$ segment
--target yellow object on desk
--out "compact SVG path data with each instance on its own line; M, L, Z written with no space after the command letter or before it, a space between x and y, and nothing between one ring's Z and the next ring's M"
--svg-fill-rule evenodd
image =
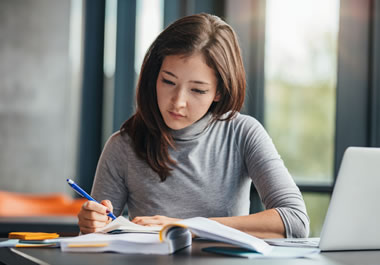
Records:
M9 239L31 240L41 240L58 238L59 236L60 235L56 233L52 233L34 232L10 232L8 236Z
M32 248L49 247L54 247L58 245L55 243L19 243L14 246L16 247Z

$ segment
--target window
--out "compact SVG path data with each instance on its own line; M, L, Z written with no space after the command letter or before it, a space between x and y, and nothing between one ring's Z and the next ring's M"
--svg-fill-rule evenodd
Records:
M108 0L105 2L104 43L104 60L103 65L104 77L103 98L102 129L102 145L104 145L110 135L112 134L113 130L114 92L115 75L116 59L116 48L117 20L117 0Z
M123 122L133 114L134 110L134 93L144 55L152 42L161 31L163 27L163 0L144 0L133 2L133 4L127 2L114 0L106 0L105 17L104 64L104 86L102 140L103 145L111 134L120 128Z
M266 5L265 79L264 100L264 124L291 174L298 184L316 185L321 184L332 185L334 178L334 161L335 113L337 69L337 47L339 16L339 0L323 0L319 1L307 0L267 0ZM329 201L329 195L323 194L303 193L311 220L311 236L318 236L322 225Z
M164 5L163 0L141 0L137 1L136 20L137 20L136 27L136 42L135 40L136 48L135 67L135 71L137 75L139 74L143 59L147 50L158 35L163 29L163 24L164 20L163 16L163 12Z

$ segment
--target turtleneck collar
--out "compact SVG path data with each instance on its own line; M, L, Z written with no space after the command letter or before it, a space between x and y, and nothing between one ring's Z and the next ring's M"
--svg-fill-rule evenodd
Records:
M208 113L199 120L193 124L189 126L179 130L170 130L174 139L174 140L181 141L192 140L197 138L203 134L206 130L208 126L212 119L212 113Z

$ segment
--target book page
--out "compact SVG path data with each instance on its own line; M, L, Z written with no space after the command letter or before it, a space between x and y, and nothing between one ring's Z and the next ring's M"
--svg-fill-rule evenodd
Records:
M271 251L272 247L263 240L255 237L243 232L238 230L221 224L215 221L211 220L207 218L199 217L185 219L174 224L165 226L162 230L160 237L161 240L165 240L165 234L171 227L176 226L186 227L197 236L221 242L228 243L233 245L242 247L247 249L256 251L263 254L267 254Z
M146 233L157 233L161 230L161 226L144 226L136 224L130 221L126 218L122 216L120 216L100 230L98 231L102 233L107 233L112 231L119 230L116 232L127 232Z

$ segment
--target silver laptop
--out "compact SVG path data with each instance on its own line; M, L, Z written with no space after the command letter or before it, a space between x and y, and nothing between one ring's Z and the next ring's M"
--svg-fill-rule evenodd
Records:
M380 148L349 147L344 154L330 203L319 239L318 238L304 239L283 239L265 240L269 243L274 245L291 246L318 247L323 251L356 250L380 249Z

